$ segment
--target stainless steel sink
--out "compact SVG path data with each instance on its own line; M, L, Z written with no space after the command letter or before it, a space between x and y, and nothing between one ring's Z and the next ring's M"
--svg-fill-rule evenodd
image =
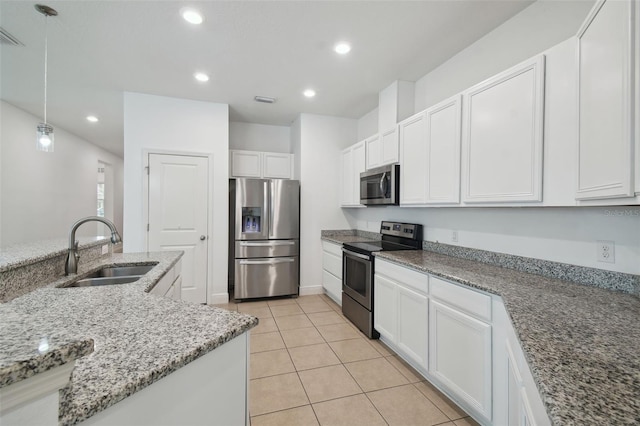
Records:
M141 265L137 266L106 267L92 273L81 279L64 286L65 288L70 287L88 287L110 285L131 283L137 281L145 274L151 270L156 265Z

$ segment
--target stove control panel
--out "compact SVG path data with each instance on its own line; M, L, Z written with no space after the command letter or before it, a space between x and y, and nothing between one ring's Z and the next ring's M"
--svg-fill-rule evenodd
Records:
M381 221L381 229L380 233L384 235L389 235L406 238L414 240L422 240L422 225L418 224L412 224L393 222L385 221Z

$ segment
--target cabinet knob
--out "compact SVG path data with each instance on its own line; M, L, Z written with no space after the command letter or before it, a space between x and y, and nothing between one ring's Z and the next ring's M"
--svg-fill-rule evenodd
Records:
M201 242L202 241L206 239L206 236L205 235L201 235L200 238Z

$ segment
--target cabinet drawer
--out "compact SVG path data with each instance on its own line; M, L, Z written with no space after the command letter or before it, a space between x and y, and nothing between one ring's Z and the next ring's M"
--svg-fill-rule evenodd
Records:
M342 278L342 257L325 251L323 253L323 269L329 272L333 275L340 279Z
M457 307L468 313L484 320L491 321L491 297L476 291L462 287L461 285L456 284L431 276L430 283L431 296L445 302L450 305Z
M341 300L342 287L342 283L341 279L328 272L325 270L323 270L323 275L322 284L324 289L333 299L337 301Z
M375 259L375 275L382 275L392 279L393 281L401 283L406 286L424 294L427 294L429 289L429 275L414 271L406 267L402 266L380 259Z
M340 257L342 256L342 244L338 244L326 241L322 241L322 245L323 251L333 254Z

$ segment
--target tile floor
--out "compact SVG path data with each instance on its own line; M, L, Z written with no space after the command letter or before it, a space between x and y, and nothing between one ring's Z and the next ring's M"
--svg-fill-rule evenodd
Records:
M280 426L335 425L425 425L458 426L478 425L475 421L431 385L378 340L369 340L342 315L340 307L324 294L296 298L231 304L217 306L250 314L259 317L261 323L251 331L250 380L250 413L252 426L275 425Z

